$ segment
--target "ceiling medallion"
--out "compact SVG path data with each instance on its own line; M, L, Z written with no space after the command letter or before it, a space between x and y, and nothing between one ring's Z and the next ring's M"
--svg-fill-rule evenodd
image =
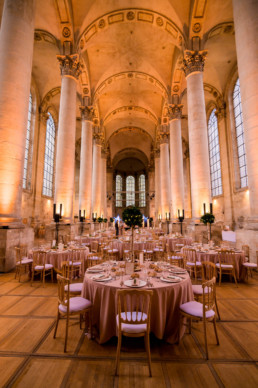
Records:
M88 94L89 93L89 89L88 88L84 88L83 91L84 94Z
M173 92L178 92L179 90L179 86L177 85L176 84L173 88Z
M104 28L105 26L105 21L106 20L102 19L99 21L98 27L99 25L99 28Z
M128 78L133 78L133 73L128 73Z
M193 28L193 32L197 33L201 31L201 24L200 23L196 23L194 24L192 30Z
M68 38L71 34L71 32L69 28L68 27L64 27L62 33L65 38Z
M156 24L161 27L162 25L163 27L163 19L160 17L159 16L156 20Z
M127 19L129 20L133 20L135 17L135 15L133 11L129 11L127 14Z

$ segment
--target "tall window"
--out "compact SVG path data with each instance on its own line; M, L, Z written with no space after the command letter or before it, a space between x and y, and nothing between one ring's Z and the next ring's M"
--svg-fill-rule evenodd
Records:
M144 176L143 174L139 176L139 207L145 207L146 205L146 199L145 178L145 174Z
M241 188L248 186L248 180L246 164L246 155L245 151L244 132L243 123L242 110L241 99L239 79L237 79L234 89L233 94L233 100L234 112L235 124L237 144L238 159L239 165L240 180L240 184Z
M53 181L54 165L55 143L55 125L51 114L49 113L48 112L49 117L47 121L46 130L45 152L44 165L43 188L43 192L42 190L43 195L45 195L51 197L53 196Z
M116 207L122 207L122 177L119 175L117 175L116 178Z
M26 139L25 150L24 168L23 175L23 188L25 189L29 189L30 187L29 164L32 154L32 149L33 147L31 139L31 130L32 124L31 126L32 116L32 96L30 92L29 103L29 107L27 125Z
M208 122L208 134L209 156L210 165L211 187L211 192L212 196L222 195L222 185L221 172L220 151L217 118L215 114L215 108L211 113Z
M135 178L132 176L128 176L126 179L126 206L131 206L129 205L135 206Z

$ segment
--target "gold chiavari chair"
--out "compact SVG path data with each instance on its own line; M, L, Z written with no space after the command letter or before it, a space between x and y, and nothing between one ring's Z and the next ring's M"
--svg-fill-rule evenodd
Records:
M234 277L235 283L237 287L236 271L235 268L235 253L231 251L227 250L222 250L218 252L219 261L220 262L216 263L216 268L218 269L219 273L219 287L221 284L222 274L226 274Z
M60 275L57 275L58 287L58 307L57 318L53 338L56 338L56 335L59 321L62 317L66 318L66 328L65 337L64 352L66 352L67 348L68 332L70 316L79 315L80 319L80 330L81 326L82 316L85 315L85 326L87 326L86 318L86 314L90 315L89 316L89 322L91 337L92 335L92 305L91 301L81 297L74 297L70 298L70 280Z
M209 359L207 339L207 323L212 321L217 342L217 345L219 345L219 340L216 325L216 315L214 310L216 297L216 279L214 276L212 279L202 284L203 293L202 298L202 303L196 301L192 301L185 303L180 306L180 323L183 317L188 320L189 328L189 332L191 335L191 326L192 320L197 321L202 321L203 323L204 335L205 343L206 359Z
M205 262L202 262L202 284L194 285L192 285L192 287L194 295L195 300L198 301L202 299L203 293L203 292L206 293L208 289L204 289L203 290L202 285L206 281L211 280L214 276L216 280L217 275L217 271L215 263L207 261L203 261ZM219 321L221 319L218 307L216 295L215 296L215 304L218 317Z
M37 251L33 251L32 275L31 278L31 286L33 282L35 275L40 274L41 280L43 284L43 288L45 285L45 277L49 275L51 275L51 279L53 283L53 272L54 268L52 264L46 263L46 251L43 251L39 250Z
M184 255L181 253L170 251L172 252L166 253L166 258L167 262L171 264L172 265L177 266L183 268L184 266Z
M149 375L152 376L151 365L150 342L149 343L150 325L151 301L153 293L151 290L132 290L126 289L126 290L117 290L117 298L118 314L116 319L118 330L118 340L116 361L115 374L118 375L119 370L122 336L131 337L144 337L149 369Z
M99 253L92 253L88 254L87 259L87 267L91 267L95 265L101 264L103 261L103 257L101 253L102 252L97 252Z
M195 249L189 248L183 248L183 254L185 258L185 262L184 265L187 270L189 270L190 274L190 277L193 273L194 275L195 281L197 281L198 274L201 274L202 263L201 262L197 260L197 253Z
M22 272L24 269L24 274L27 273L27 268L31 273L31 270L33 259L29 259L27 256L27 245L20 245L19 247L15 247L16 261L16 265L15 280L18 275L19 279L19 283L20 281Z

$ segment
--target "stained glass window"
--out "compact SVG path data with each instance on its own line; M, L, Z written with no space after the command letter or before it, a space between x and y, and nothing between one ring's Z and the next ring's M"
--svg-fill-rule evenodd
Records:
M126 206L135 206L135 178L132 176L128 176L126 179Z
M122 177L119 175L117 175L116 178L116 207L122 207Z
M29 107L27 125L26 137L25 150L24 168L23 173L23 189L29 189L30 187L29 167L29 163L32 153L33 146L32 145L31 136L32 108L32 96L30 92L29 103Z
M145 207L146 205L146 197L145 180L145 174L144 176L143 174L139 176L139 207Z

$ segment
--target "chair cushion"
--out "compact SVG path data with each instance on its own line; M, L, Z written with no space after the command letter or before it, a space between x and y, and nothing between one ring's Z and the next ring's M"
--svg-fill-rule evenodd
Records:
M244 266L250 268L257 268L257 264L256 263L246 262L242 264Z
M71 263L73 264L71 265L76 266L81 266L81 262L75 262L77 261Z
M221 268L224 269L222 268L227 269L233 269L233 265L231 264L221 264ZM220 268L220 263L216 263L216 267Z
M191 266L195 266L195 263L193 262L187 262L186 265ZM196 261L196 266L202 266L202 263L198 261Z
M30 259L26 257L24 257L23 259L22 257L21 264L28 264L33 262L33 259Z
M134 333L134 334L138 333L142 333L146 332L147 328L147 323L134 323L130 324L126 323L121 323L121 328L122 332L130 333ZM143 319L143 320L147 319L147 314L139 312L138 313L136 317L136 312L132 312L132 315L129 311L128 313L122 312L121 315L123 319L127 319L133 322L137 322L136 318L138 318L138 320ZM119 316L118 314L116 318L117 324L118 328L119 326Z
M71 293L75 292L77 293L82 291L83 283L74 283L70 284L70 285L69 289ZM66 285L64 289L66 290L64 291L68 291L68 285Z
M53 268L53 265L51 264L45 264L45 269L48 270Z
M80 297L72 297L74 298L70 298L70 312L78 312L84 309L88 308L92 306L92 303L88 300L84 298ZM63 313L66 313L67 311L67 307L61 304L59 306L59 311Z
M201 295L203 294L203 290L202 285L192 285L192 289L194 294L197 295ZM204 293L208 293L208 288L206 287L205 286Z
M44 268L44 266L42 265L38 265L33 268L38 271L42 271ZM53 268L53 265L51 264L45 264L45 270L49 270Z
M199 302L194 301L190 301L190 302L185 303L180 306L180 310L181 310L187 314L191 315L196 317L203 318L203 304ZM214 316L215 314L216 313L212 310L208 310L210 311L206 311L206 318L210 318Z

